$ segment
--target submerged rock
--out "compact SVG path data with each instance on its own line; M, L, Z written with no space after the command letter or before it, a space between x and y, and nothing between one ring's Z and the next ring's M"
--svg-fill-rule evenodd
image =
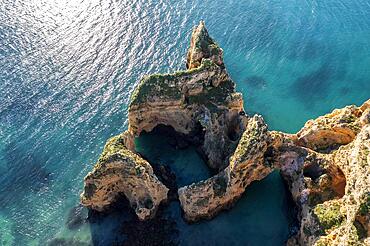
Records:
M149 132L159 125L169 126L186 139L181 145L194 144L200 147L211 168L220 172L208 179L178 189L178 194L185 219L192 222L201 219L210 219L226 208L230 208L243 193L250 183L264 178L276 168L280 171L290 191L298 211L299 231L295 236L288 240L287 245L370 245L370 235L370 100L364 103L361 107L349 106L307 122L297 134L290 134L274 131L269 131L261 116L248 117L244 112L242 95L235 91L235 84L228 75L222 59L222 50L209 35L202 21L193 31L190 48L187 57L187 70L174 73L146 76L140 81L131 98L128 116L129 126L126 132L109 140L93 171L85 177L84 191L81 195L81 203L85 206L100 211L104 210L114 203L123 194L127 199L141 221L153 218L160 204L168 199L168 188L156 177L150 164L135 151L134 138L139 136L143 132ZM170 172L162 168L159 172L162 176L161 180L173 189L175 177L169 177ZM176 195L171 195L171 199L177 199Z
M82 206L80 205L78 205L72 208L71 208L68 214L66 225L68 229L72 230L80 228L84 223L86 223L88 216L88 210Z

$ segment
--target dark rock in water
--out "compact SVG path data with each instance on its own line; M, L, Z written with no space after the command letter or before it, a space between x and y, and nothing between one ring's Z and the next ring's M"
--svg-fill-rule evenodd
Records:
M163 208L160 208L155 218L147 221L141 221L136 218L134 220L124 223L122 227L122 232L128 237L122 245L137 246L147 246L166 245L170 246L179 244L177 240L179 233L178 229L176 227L176 222L170 218L166 218L163 212Z
M173 201L178 199L178 192L177 194L178 186L176 180L176 176L175 174L168 165L153 165L153 168L156 175L164 185L168 188L169 188L168 197L168 201Z
M323 54L328 54L333 52L331 45L326 42L319 41L312 39L306 39L301 36L296 40L295 41L296 45L292 45L290 50L288 52L287 57L290 59L302 59L305 61L310 61L315 59L319 59L321 58Z
M345 96L348 95L351 90L352 89L347 87L343 87L339 89L339 93L341 96Z
M91 246L94 245L89 243L83 242L81 242L77 240L73 239L56 238L54 239L53 239L46 244L49 246Z
M5 146L4 155L4 159L6 162L6 175L0 176L0 181L1 185L0 190L0 203L3 207L7 207L7 204L14 203L19 200L24 196L29 195L29 192L36 192L48 185L51 179L51 174L44 166L46 159L45 157L36 153L29 154L27 149L22 145L16 142L11 142Z
M252 88L257 89L262 89L266 87L267 85L267 83L263 77L257 76L252 76L245 79L245 83Z
M312 107L317 102L321 99L326 99L329 89L331 85L331 80L334 75L334 71L331 69L330 64L323 64L319 69L312 72L304 76L300 77L292 84L289 92L289 96L294 96L305 105L308 107Z
M66 223L67 228L71 230L73 230L77 229L87 222L88 214L88 209L87 209L81 205L77 205L70 210L68 216Z

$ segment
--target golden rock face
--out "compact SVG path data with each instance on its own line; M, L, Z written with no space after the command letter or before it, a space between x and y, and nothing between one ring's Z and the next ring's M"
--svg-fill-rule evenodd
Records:
M207 30L203 21L201 21L199 25L194 28L192 35L189 49L187 55L187 59L186 68L190 69L199 67L203 59L209 59L219 66L224 66L223 59L223 51L209 35Z
M280 134L275 132L272 136L276 139L273 144L275 152L273 159L276 167L281 168L282 175L286 179L293 196L300 210L300 230L297 236L289 241L294 245L294 241L300 245L369 245L369 222L370 214L368 209L370 189L370 124L361 119L367 116L367 102L360 107L351 106L335 110L331 113L310 121L295 135Z
M144 77L139 83L132 96L128 114L129 126L127 131L109 140L93 171L85 177L84 191L81 195L81 203L89 208L102 211L115 202L118 196L124 194L140 219L145 220L154 217L158 206L167 200L168 188L158 180L150 164L135 152L134 139L144 131L149 132L159 125L171 126L176 132L197 138L210 167L220 172L209 179L179 188L178 195L186 220L195 221L206 218L210 219L224 209L230 208L252 181L263 179L274 170L278 169L287 184L298 209L299 232L288 241L288 245L370 245L370 100L359 107L349 106L307 122L297 134L289 134L269 130L261 116L248 117L244 112L242 95L235 91L235 84L228 75L222 59L222 50L209 35L202 21L193 31L190 47L187 56L187 70L169 74L160 74Z
M103 211L110 205L117 200L118 196L122 193L130 202L130 204L134 209L139 219L144 220L152 218L157 210L159 205L167 200L168 188L161 183L154 174L151 166L148 162L132 151L127 148L127 138L128 132L109 139L98 162L95 166L93 171L88 174L85 178L84 190L81 196L81 204L92 209L99 211Z

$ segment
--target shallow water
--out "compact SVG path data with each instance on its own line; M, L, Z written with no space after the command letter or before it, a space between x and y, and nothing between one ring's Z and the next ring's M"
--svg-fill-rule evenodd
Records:
M165 166L169 168L176 176L176 182L179 187L191 184L208 178L212 175L211 170L207 167L199 153L197 153L196 147L186 143L184 147L179 146L170 130L166 129L158 130L157 126L151 133L142 133L139 138L137 138L135 143L136 151L138 152L151 163L151 165L156 167ZM175 132L172 127L171 130Z
M173 71L184 68L185 56L192 28L200 19L204 19L211 34L224 49L226 65L239 90L243 92L246 110L250 113L258 112L264 116L271 129L295 132L309 119L348 104L359 104L370 97L370 17L370 3L366 0L292 1L288 0L244 1L187 1L137 0L125 1L79 0L21 1L0 0L0 173L0 245L41 245L55 237L98 242L104 245L115 240L118 234L113 220L82 226L74 230L68 229L65 224L71 209L77 205L84 177L91 169L108 138L127 129L127 107L129 95L141 76L145 74ZM253 186L257 195L251 201L246 194L234 210L221 214L217 220L199 225L199 230L187 229L179 236L183 243L209 235L201 240L215 240L224 229L223 237L238 242L238 238L253 241L271 234L268 227L279 220L277 237L284 238L287 234L287 224L282 213L267 213L282 207L282 189L263 193L265 183L274 190L281 180L277 174ZM235 232L230 229L239 225L246 229ZM252 219L257 228L250 227ZM256 235L250 231L259 228ZM259 209L262 203L267 209Z

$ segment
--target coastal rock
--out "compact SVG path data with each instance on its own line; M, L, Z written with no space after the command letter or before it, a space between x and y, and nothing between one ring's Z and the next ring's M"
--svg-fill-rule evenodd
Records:
M153 217L160 203L166 200L168 189L156 177L150 164L138 155L135 151L134 138L139 136L143 131L148 132L161 125L169 126L192 143L200 147L211 168L218 170L224 169L228 164L228 158L233 154L245 127L248 117L244 114L242 95L235 91L235 84L231 79L223 65L222 56L222 51L218 46L209 36L202 21L193 33L192 44L189 50L189 59L191 69L170 74L161 74L146 76L139 83L132 95L128 112L129 127L125 133L109 140L100 158L93 171L86 176L84 190L81 196L81 203L85 206L100 211L104 210L116 201L117 196L124 195L130 202L140 219L144 220Z
M179 197L185 218L189 221L196 221L205 218L210 219L220 211L231 206L243 193L248 185L255 180L260 180L267 176L273 170L270 164L265 160L264 155L267 149L270 138L267 126L264 122L261 116L255 116L250 119L237 147L235 152L230 159L229 166L216 175L208 179L179 189Z
M370 213L369 209L370 201L370 165L370 157L369 153L370 149L370 126L368 125L362 129L353 142L345 146L340 147L337 151L327 156L327 160L333 165L337 165L344 174L346 182L345 192L342 197L332 199L328 198L326 201L322 201L307 205L306 211L302 215L302 220L300 236L301 245L368 245L369 241L369 223Z
M340 148L332 154L332 159L335 164L338 165L345 175L347 186L346 184L345 195L338 202L339 211L334 211L331 213L326 212L323 218L319 217L318 222L325 231L327 235L321 237L316 244L331 243L328 245L366 245L365 240L370 243L369 224L370 212L369 208L370 202L370 125L365 125L357 136L354 141L347 145ZM323 224L327 219L329 223Z
M355 137L360 130L362 125L359 118L361 116L362 110L354 105L348 106L342 109L336 109L331 113L320 117L314 120L309 120L297 134L299 144L308 148L321 152L330 151L342 145L350 143Z
M191 39L190 47L187 54L187 60L186 67L189 69L200 67L202 59L209 59L219 66L224 67L223 58L223 51L214 40L210 37L203 21L201 21L199 25L194 28Z
M210 38L202 21L192 34L192 45L189 50L189 54L196 52L201 53L196 60L199 64L191 67L191 69L170 74L157 74L144 77L137 86L131 98L128 117L130 134L136 137L143 131L149 132L159 125L172 126L176 132L187 135L197 143L201 145L202 150L208 161L210 167L220 171L228 165L228 157L232 155L244 130L247 117L244 112L242 94L235 92L235 84L229 76L225 68L221 66L222 56L220 56L221 61L217 61L208 55L209 47L214 47L221 50Z
M342 141L340 148L336 138L332 138L330 143L325 139L319 143L325 142L326 148L331 148L331 151L324 153L317 153L317 144L308 145L314 149L300 146L299 134L292 135L276 132L271 132L272 140L274 166L280 169L283 177L286 181L299 210L300 229L298 235L288 242L296 242L300 245L369 245L369 215L370 164L369 150L370 146L370 125L360 121L368 110L366 103L360 107L352 106L335 110L334 115L339 117L329 117L326 123L334 128L338 125L344 126L342 120L344 115L354 115L351 121L355 126L353 140L345 145ZM321 132L323 127L312 127L310 134L320 140L315 131ZM310 122L325 122L325 116ZM349 114L349 110L357 114ZM311 126L314 124L310 123L305 125Z
M89 208L99 211L105 211L122 193L129 201L131 206L135 211L139 219L144 220L153 217L160 204L167 200L167 194L168 190L157 178L154 174L152 168L149 163L138 155L127 148L125 144L128 132L109 139L100 157L92 172L85 177L84 184L84 190L81 196L81 204Z

